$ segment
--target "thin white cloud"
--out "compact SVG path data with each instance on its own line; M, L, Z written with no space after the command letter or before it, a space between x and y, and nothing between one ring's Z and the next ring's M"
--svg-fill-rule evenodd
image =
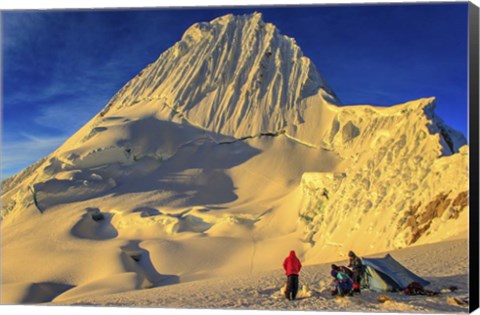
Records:
M63 133L67 134L71 134L80 128L100 110L101 106L91 106L79 104L68 103L64 103L64 105L56 105L44 108L37 117L34 118L34 122L39 125L59 130Z
M20 140L4 142L2 145L1 156L1 163L2 177L4 178L17 173L35 162L42 157L46 156L52 152L57 148L68 138L65 136L41 137L25 133L21 133L22 137Z

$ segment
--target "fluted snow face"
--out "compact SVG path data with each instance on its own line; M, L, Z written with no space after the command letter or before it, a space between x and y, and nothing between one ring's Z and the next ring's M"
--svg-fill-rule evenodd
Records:
M272 24L263 22L261 14L255 13L251 15L238 16L228 15L216 19L208 23L197 23L190 27L179 41L133 79L111 100L104 112L136 105L144 100L167 107L175 113L181 113L196 124L211 131L237 137L248 136L262 132L277 131L304 121L303 112L306 105L301 101L311 96L321 93L322 97L333 103L338 103L333 93L321 77L309 59L305 57L293 39L280 34L277 28Z

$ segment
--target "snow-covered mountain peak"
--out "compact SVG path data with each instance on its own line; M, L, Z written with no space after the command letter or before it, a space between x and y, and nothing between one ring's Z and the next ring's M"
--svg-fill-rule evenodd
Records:
M233 23L237 26L241 26L248 25L249 27L264 26L268 23L270 27L276 28L273 24L264 22L262 13L258 12L254 12L250 14L237 15L231 14L227 14L214 19L210 22L203 22L212 25L225 25Z
M236 23L241 22L241 23L260 24L266 24L263 20L263 14L257 11L254 12L250 14L237 15L231 14L227 14L216 18L209 23L215 24L217 23L224 24L230 23L232 22Z
M187 29L183 35L181 40L178 44L185 41L187 44L196 43L203 40L219 39L225 36L235 36L235 32L242 31L247 32L251 29L260 29L265 27L265 24L260 13L254 13L250 15L237 15L229 14L216 18L209 22L199 22L192 25ZM268 24L268 31L275 32L276 27L269 23Z
M115 111L133 106L152 107L152 110L167 112L167 119L180 115L195 125L218 134L239 138L288 128L295 129L298 123L304 121L303 113L307 110L307 99L313 97L319 99L316 106L319 112L323 103L339 103L335 95L323 79L311 61L304 56L300 48L292 38L282 35L274 25L264 22L259 12L248 15L235 16L230 14L207 22L196 23L186 30L181 40L165 52L155 61L129 82L115 95L99 116L114 115Z

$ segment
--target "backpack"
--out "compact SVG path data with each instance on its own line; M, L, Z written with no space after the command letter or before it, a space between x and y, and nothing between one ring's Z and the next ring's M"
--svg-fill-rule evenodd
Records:
M440 292L425 290L422 285L416 282L412 282L404 289L404 293L407 295L420 295L435 296L439 294Z
M404 293L408 295L423 295L424 293L424 289L422 285L417 282L413 281L415 282L411 282L404 290Z
M353 278L353 274L352 270L344 266L340 266L339 269L342 272L346 274L351 278Z

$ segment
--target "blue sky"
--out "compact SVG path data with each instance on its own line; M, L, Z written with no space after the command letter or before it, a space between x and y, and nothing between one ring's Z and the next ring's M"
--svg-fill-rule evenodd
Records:
M376 5L296 7L265 7L210 9L105 10L100 11L2 11L3 95L2 172L5 177L14 174L51 152L102 109L108 101L125 83L177 41L191 24L212 19L228 13L241 14L258 11L263 13L265 21L274 23L283 34L294 37L306 56L312 59L322 75L345 104L391 105L423 97L437 96L437 112L448 124L467 135L467 25L468 7L466 3L428 5Z

